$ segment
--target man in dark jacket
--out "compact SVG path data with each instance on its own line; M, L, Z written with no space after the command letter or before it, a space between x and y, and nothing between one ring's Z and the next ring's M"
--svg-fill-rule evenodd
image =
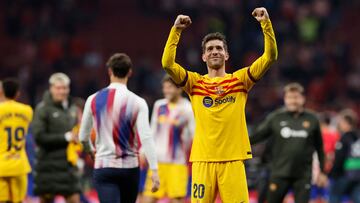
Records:
M305 101L304 90L300 84L296 83L291 83L284 87L284 98L285 108L282 108L270 114L266 119L255 131L250 138L251 145L255 144L269 137L272 137L271 161L270 172L271 170L267 199L267 203L277 203L282 202L289 189L293 188L296 203L308 203L310 195L312 160L313 154L315 150L318 155L322 172L324 168L324 156L322 138L318 119L315 114L309 111L304 108ZM321 186L325 185L327 179L324 173L320 173L318 182Z
M37 160L34 175L35 180L34 193L41 197L41 203L53 202L55 195L63 195L68 203L79 203L80 183L77 168L68 161L67 148L69 143L74 142L78 142L77 135L71 132L73 128L77 123L77 108L69 96L69 91L70 79L64 73L55 73L50 77L49 82L50 86L49 91L45 92L43 99L36 107L32 128L36 143L38 147L37 154Z
M353 203L360 203L360 134L356 131L357 123L357 118L356 113L351 110L347 109L340 112L339 116L339 120L338 127L342 134L340 141L336 144L335 159L330 175L333 180L330 189L330 196L329 203L340 203L344 194L349 194L352 199Z

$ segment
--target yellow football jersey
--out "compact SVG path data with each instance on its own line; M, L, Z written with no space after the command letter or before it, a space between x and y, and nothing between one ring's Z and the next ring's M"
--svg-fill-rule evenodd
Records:
M206 75L202 76L196 73L188 72L188 80L184 88L190 97L194 113L196 125L194 138L191 152L190 161L221 161L242 160L252 158L250 144L247 131L245 116L245 106L248 92L254 83L248 76L246 70L249 68L244 68L232 74L228 74L224 77L210 78Z
M31 107L27 105L17 102L13 100L11 100L0 103L0 177L11 176L16 176L28 173L31 169L26 153L25 148L25 139L28 131L29 125L32 120L33 112Z
M178 85L183 87L190 97L195 117L196 124L190 159L191 162L200 161L213 162L239 160L243 160L252 158L251 150L247 130L245 115L245 106L247 98L247 94L256 81L260 79L273 62L277 59L277 47L274 32L270 20L260 22L264 36L264 53L254 63L231 74L227 74L223 77L219 77L211 78L207 75L201 75L194 72L188 71L175 62L176 50L181 34L181 30L174 27L172 28L164 50L162 61L162 66Z

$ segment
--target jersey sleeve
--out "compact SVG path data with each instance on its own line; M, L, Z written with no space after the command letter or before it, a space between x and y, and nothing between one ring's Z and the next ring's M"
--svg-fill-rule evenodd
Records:
M158 116L159 100L155 102L153 108L152 114L151 116L150 127L154 137L155 134L153 133L156 133L157 127Z
M33 110L31 106L28 106L28 110L29 108L28 112L28 116L30 123L33 119Z
M157 163L157 159L154 140L152 135L149 123L149 112L148 107L144 99L139 99L139 110L136 121L136 125L135 126L139 135L141 143L142 143L142 149L148 161L150 169L154 170L158 168Z
M343 135L337 143L336 142L335 151L335 157L332 169L331 170L329 176L332 177L337 177L343 175L343 170L344 162L346 158L346 155L349 149L349 147L347 143L345 135L344 137Z
M324 164L325 158L323 145L322 132L321 134L320 124L318 120L316 118L315 130L314 134L315 138L314 141L314 146L317 153L320 165L320 168L323 173L324 171Z
M91 134L93 126L93 122L91 108L91 102L93 98L93 96L89 96L87 100L84 107L80 126L79 135L79 139L82 144L83 144L85 153L86 152L90 152L92 148L90 138L91 140Z
M273 62L277 60L278 54L277 46L274 32L271 21L270 20L266 20L261 22L261 25L264 37L264 51L262 55L254 62L248 67L247 67L236 72L234 73L239 77L241 77L245 84L248 90L264 75L269 68Z
M192 86L199 76L199 74L192 72L187 70L177 63L175 62L177 46L181 35L181 30L178 29L174 27L172 27L167 41L164 50L162 57L162 66L164 69L171 77L179 87L183 87L183 88L188 94L191 90Z
M249 67L244 67L246 68L243 68L233 73L234 76L244 83L244 86L247 91L249 91L256 82L256 81L251 79L248 72L249 71Z

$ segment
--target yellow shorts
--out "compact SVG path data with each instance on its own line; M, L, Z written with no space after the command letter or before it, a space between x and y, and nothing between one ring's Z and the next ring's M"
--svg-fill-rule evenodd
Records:
M214 203L218 192L220 193L220 196L223 203L248 203L249 201L247 184L246 180L245 167L243 161L239 160L240 161L214 162L192 162L192 189L191 202L196 203Z
M168 164L160 163L158 166L158 170L160 181L160 187L158 191L154 193L151 192L152 183L151 176L152 175L151 170L148 170L144 191L144 195L147 196L159 199L164 197L173 198L178 198L185 197L187 193L188 175L188 169L186 165L176 164Z
M26 195L27 189L27 174L18 176L10 177L0 177L0 202L4 202L8 201L13 202L22 202L24 199Z

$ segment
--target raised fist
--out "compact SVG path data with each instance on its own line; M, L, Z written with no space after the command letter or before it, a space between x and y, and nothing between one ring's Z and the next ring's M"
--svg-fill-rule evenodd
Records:
M255 8L253 12L252 13L252 14L256 20L260 22L266 20L270 19L269 18L269 15L266 9L267 8L261 7L257 8Z
M188 27L192 22L189 16L183 15L178 15L175 21L174 26L177 28L182 30Z

